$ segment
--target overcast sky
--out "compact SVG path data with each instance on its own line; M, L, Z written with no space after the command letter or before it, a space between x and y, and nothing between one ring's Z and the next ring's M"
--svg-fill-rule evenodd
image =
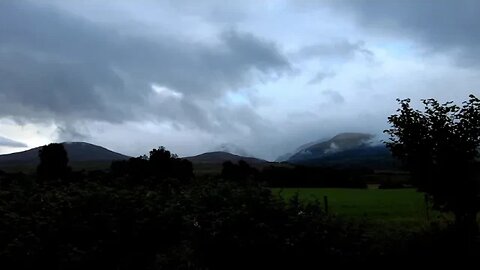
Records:
M305 143L332 136L341 132L366 132L380 135L387 126L386 118L396 110L396 98L432 98L461 102L471 93L480 95L480 1L422 0L372 0L276 1L240 0L236 1L84 0L46 0L42 1L0 0L0 153L14 152L56 141L87 141L126 154L136 156L162 145L181 156L192 155L216 149L222 144L233 144L253 155L270 160Z

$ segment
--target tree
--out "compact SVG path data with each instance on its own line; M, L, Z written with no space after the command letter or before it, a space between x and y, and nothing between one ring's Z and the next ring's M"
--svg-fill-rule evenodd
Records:
M135 158L131 158L125 161L114 161L111 165L111 172L116 176L124 176L128 175L131 179L137 182L147 181L153 184L159 184L169 178L176 181L180 184L189 182L194 177L193 172L193 166L191 162L185 159L178 158L178 156L165 149L166 148L162 146L157 149L153 149L149 152L149 156L145 155Z
M169 178L174 178L179 180L182 182L187 182L193 178L193 166L191 162L185 159L178 158L176 154L170 152L164 147L162 146L157 149L153 149L149 154L149 162L152 175L161 179Z
M37 168L37 174L41 182L52 181L57 181L61 180L65 178L70 169L68 166L69 161L67 152L62 144L54 143L50 144L42 147L39 152L40 163Z
M149 154L149 161L153 175L157 176L161 178L164 178L171 175L173 170L174 163L177 156L169 151L165 149L166 148L162 146L157 149L152 149Z
M420 190L430 195L434 202L434 206L441 210L454 212L456 224L462 229L477 231L476 214L479 209L479 198L478 161L480 142L480 100L471 94L468 101L463 102L462 107L449 102L441 104L433 99L422 100L424 107L423 111L413 109L410 105L411 99L398 100L400 107L395 115L390 116L388 120L392 127L384 132L391 136L386 144L394 156L400 159L405 168L411 172L413 183Z

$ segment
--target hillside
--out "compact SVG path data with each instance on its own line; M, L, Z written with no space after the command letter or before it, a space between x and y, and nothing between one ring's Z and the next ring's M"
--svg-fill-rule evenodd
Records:
M391 155L388 149L383 144L375 143L373 135L361 133L341 133L328 140L323 141L316 143L306 144L307 146L291 156L288 160L289 163L305 165L318 166L349 167L365 167L373 169L392 169L397 167L398 165Z
M114 160L119 160L128 159L128 156L118 153L97 145L83 142L64 142L63 144L68 154L70 163L73 167L80 167L84 166L88 167L95 166L101 163L109 163ZM37 147L25 151L8 154L0 155L0 169L9 169L16 168L16 170L22 170L23 168L30 169L34 168L39 163L38 152L42 147Z
M194 168L196 175L209 174L217 174L221 172L222 168L222 164L227 161L232 161L230 162L236 163L242 160L246 162L250 165L259 169L268 164L270 164L267 161L251 157L247 157L233 154L227 152L217 151L215 152L209 152L201 154L196 156L186 157L185 158L193 163Z
M195 164L196 163L222 164L223 162L230 161L235 163L242 160L252 165L257 164L266 163L267 161L251 157L240 156L226 152L218 151L216 152L210 152L201 154L196 156L186 157L184 158Z

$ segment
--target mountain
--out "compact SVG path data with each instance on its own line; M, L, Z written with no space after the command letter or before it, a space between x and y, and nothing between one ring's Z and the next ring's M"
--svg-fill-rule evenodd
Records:
M235 163L242 160L252 165L266 163L267 161L251 157L240 156L226 152L217 151L215 152L209 152L201 154L196 156L186 157L185 158L193 163L210 164L221 164L226 161L230 161Z
M391 155L388 149L382 144L374 140L374 136L370 134L360 133L341 133L328 140L312 144L307 144L307 146L291 156L288 160L289 163L306 165L321 166L348 167L365 167L373 169L392 169L398 166L398 165Z
M69 160L71 165L74 165L82 163L84 164L90 162L107 162L109 163L114 160L122 160L130 158L130 157L114 152L103 147L83 142L64 142L63 144L68 154ZM14 167L21 168L29 168L34 167L39 163L38 152L42 147L37 147L25 151L8 154L0 155L0 168L10 168Z
M301 146L299 151L293 155L289 159L290 161L294 160L298 160L319 158L332 153L339 152L363 146L370 144L370 140L374 137L370 134L358 133L341 133L328 140L315 143L312 143Z
M214 148L211 152L225 152L236 155L246 157L253 157L249 153L242 148L234 144L230 143L223 143Z
M325 140L318 140L316 141L307 143L299 147L292 153L287 153L280 156L275 159L275 162L283 162L287 161L293 156L297 153L302 151L313 145L317 144Z

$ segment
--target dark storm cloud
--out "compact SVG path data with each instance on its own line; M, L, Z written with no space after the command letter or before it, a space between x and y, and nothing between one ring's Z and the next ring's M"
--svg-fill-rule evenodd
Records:
M23 147L27 147L27 145L21 142L16 141L6 138L2 136L0 136L0 146L13 147L21 148Z
M41 6L27 1L1 1L0 7L0 117L11 117L24 121L35 121L54 120L57 124L64 125L60 133L78 135L71 121L95 120L116 123L137 119L174 120L182 124L190 124L205 128L211 127L211 121L219 112L214 111L213 101L225 93L250 84L259 79L266 80L280 76L291 68L289 63L274 44L260 39L250 34L231 30L222 32L218 37L218 42L207 44L178 40L170 36L150 38L128 35L61 12L48 6ZM152 82L184 95L182 100L160 100L151 89Z
M375 0L360 0L354 1L334 0L326 2L343 11L351 12L363 26L374 28L387 34L392 34L401 37L413 38L421 42L434 52L444 52L449 51L456 53L461 64L470 65L478 65L480 58L480 35L478 29L480 29L480 0L460 0L456 1L448 0L397 0L393 1Z

